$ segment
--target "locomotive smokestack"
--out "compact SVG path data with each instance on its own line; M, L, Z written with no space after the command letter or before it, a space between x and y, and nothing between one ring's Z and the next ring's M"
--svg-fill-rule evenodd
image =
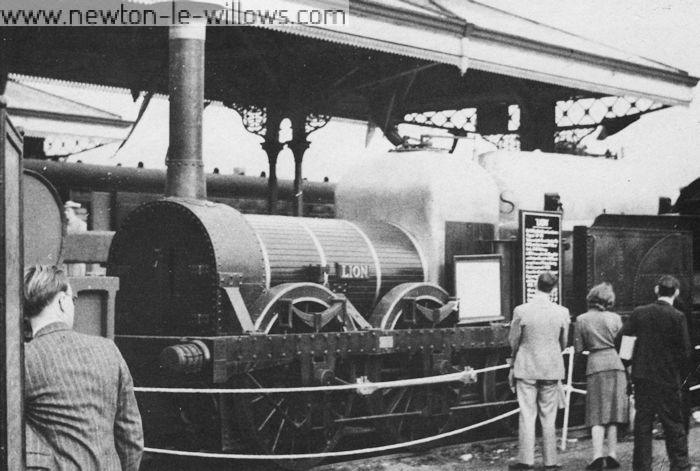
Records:
M204 89L204 59L206 24L203 22L195 24L169 26L169 68L170 130L165 195L199 199L206 199L206 182L203 168L202 145L202 124Z

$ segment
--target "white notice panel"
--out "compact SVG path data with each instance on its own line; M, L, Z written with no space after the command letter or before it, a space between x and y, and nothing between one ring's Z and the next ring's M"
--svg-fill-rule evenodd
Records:
M496 254L488 255L466 255L454 257L455 277L455 294L459 301L459 309L460 323L476 322L488 320L496 320L503 319L501 308L501 281L500 272L501 256Z

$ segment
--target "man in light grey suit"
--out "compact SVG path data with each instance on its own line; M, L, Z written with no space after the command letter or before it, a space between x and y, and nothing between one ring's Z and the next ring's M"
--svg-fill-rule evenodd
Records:
M516 381L516 392L520 408L519 425L519 458L517 463L510 465L510 469L534 469L535 422L538 415L542 427L544 464L546 469L560 469L557 459L555 422L558 405L558 383L565 375L564 365L561 353L568 343L569 310L550 301L550 294L557 284L557 277L549 272L544 272L538 277L536 293L530 302L517 306L514 311L509 337L513 360L513 375Z
M27 425L27 460L29 468L68 470L138 471L143 451L143 436L141 420L133 389L133 381L125 361L114 343L109 339L81 334L73 331L75 297L64 272L54 266L33 266L26 270L24 284L24 301L25 315L31 324L33 338L25 347L25 414Z

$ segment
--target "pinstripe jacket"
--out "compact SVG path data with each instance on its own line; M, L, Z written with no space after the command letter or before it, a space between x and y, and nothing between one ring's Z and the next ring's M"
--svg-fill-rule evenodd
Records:
M132 378L124 359L114 343L107 339L77 333L61 322L48 325L35 334L34 339L25 345L25 414L27 422L42 436L53 450L59 470L121 470L136 471L139 467L143 450L143 435L140 416L134 394Z

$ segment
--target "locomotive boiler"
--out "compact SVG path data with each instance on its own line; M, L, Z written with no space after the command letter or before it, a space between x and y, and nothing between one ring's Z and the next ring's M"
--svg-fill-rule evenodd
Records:
M139 386L207 388L253 388L315 386L424 377L495 364L507 355L506 328L499 317L466 324L444 278L450 264L445 254L485 253L498 223L497 189L488 173L476 164L466 165L455 157L421 152L386 156L397 175L415 173L421 177L401 191L387 191L387 185L355 193L362 198L344 197L338 208L359 210L370 200L402 214L401 221L297 218L278 216L243 215L229 206L193 198L167 198L140 206L129 215L111 243L107 273L121 279L116 305L116 339ZM452 383L429 386L381 389L365 396L354 391L274 394L140 394L139 399L149 444L224 451L237 450L247 439L269 454L308 453L331 450L345 433L378 429L400 442L437 433L451 426L461 411L500 399L505 387L503 376L489 373L474 384ZM462 185L445 187L446 170ZM287 467L306 467L310 461L282 461ZM414 201L412 209L405 204L407 196Z

